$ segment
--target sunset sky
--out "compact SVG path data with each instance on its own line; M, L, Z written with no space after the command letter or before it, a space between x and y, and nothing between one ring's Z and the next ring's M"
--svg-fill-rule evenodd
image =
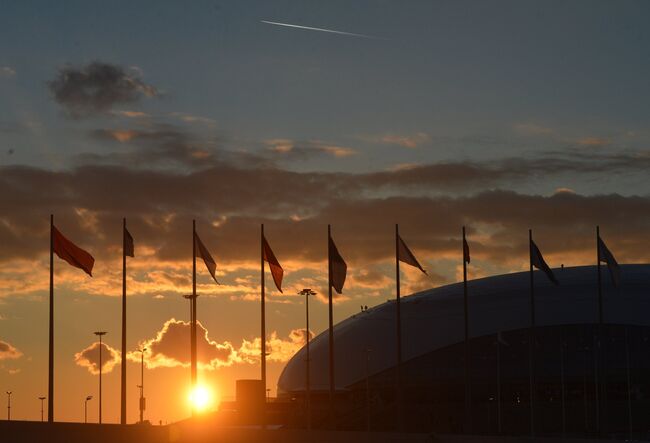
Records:
M128 298L128 420L138 420L139 345L147 345L145 378L146 416L155 423L182 419L189 415L189 303L181 297L191 292L192 218L197 220L197 231L217 262L218 287L199 261L200 379L222 398L233 399L236 379L259 377L259 225L264 222L267 239L285 270L284 295L276 291L267 273L267 331L271 352L268 369L272 396L281 367L304 343L304 305L297 292L308 286L318 293L312 306L311 331L318 335L327 327L327 223L349 270L344 293L335 300L336 322L358 311L360 305L377 305L394 296L394 223L431 277L404 268L402 295L459 280L461 268L461 225L467 225L472 255L470 278L527 269L528 227L551 266L593 264L595 224L621 263L647 262L650 257L650 128L650 4L646 1L413 1L384 0L237 1L5 2L0 13L0 393L12 391L12 416L17 419L40 419L38 396L47 395L49 213L65 235L96 257L92 278L55 257L56 421L83 421L83 399L90 394L89 420L97 419L96 330L105 330L104 422L119 422L119 375L122 217L126 217L135 245L135 258L129 258ZM359 34L355 36L278 26L261 21L287 23Z

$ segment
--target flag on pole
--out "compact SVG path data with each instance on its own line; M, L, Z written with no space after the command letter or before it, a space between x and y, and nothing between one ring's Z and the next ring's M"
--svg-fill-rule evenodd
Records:
M426 271L422 267L413 254L407 246L401 237L402 236L398 236L398 257L399 261L403 262L419 269L424 273L428 275Z
M208 250L204 245L199 237L197 233L195 233L194 236L196 247L196 256L202 258L209 272L216 283L220 284L216 278L215 274L216 270L216 263Z
M620 268L615 258L603 241L599 235L598 239L599 257L600 261L606 263L608 267L614 286L618 286L620 283Z
M340 254L331 236L329 239L329 261L331 269L331 278L330 285L335 289L338 294L342 294L343 287L346 279L347 269L347 265L346 263Z
M134 257L134 242L133 238L128 230L124 226L123 238L123 242L124 242L123 246L124 254L125 256Z
M557 285L559 284L552 271L545 261L539 249L532 239L530 242L530 247L531 261L533 266L538 269L544 272L551 282Z
M470 262L470 251L469 246L465 238L463 238L463 258L465 262L469 264Z
M92 277L92 271L95 259L87 252L77 246L69 240L54 226L52 226L53 242L53 251L57 256L71 265L82 270Z
M283 269L275 256L268 243L265 237L263 237L263 258L269 265L276 288L282 293L281 287L283 276Z

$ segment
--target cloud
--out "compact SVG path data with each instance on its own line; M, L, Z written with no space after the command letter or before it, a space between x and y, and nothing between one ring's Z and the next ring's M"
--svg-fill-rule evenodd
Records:
M267 340L266 352L268 353L267 360L274 362L286 362L300 349L306 344L306 330L304 329L295 329L291 330L287 339L281 339L275 331L271 332ZM242 344L238 351L239 357L242 361L253 363L259 362L261 351L261 342L260 338L256 338L250 341L248 340L243 340ZM310 331L310 339L314 337L314 333Z
M143 112L139 111L119 110L114 110L110 112L113 115L121 117L133 119L144 118L149 118L150 114Z
M68 65L60 69L56 77L47 84L56 102L64 108L68 115L77 118L98 114L109 113L115 105L134 103L145 97L154 97L159 95L158 90L152 86L145 83L135 73L128 73L120 66L96 61L81 67Z
M172 318L164 323L162 328L153 339L146 340L140 344L140 348L145 347L145 360L148 368L169 367L190 367L190 344L191 327L190 323ZM228 342L218 343L209 339L208 332L201 323L197 321L197 359L199 366L203 369L216 369L223 366L231 366L237 359L236 349ZM131 360L140 362L140 352L131 352L126 356Z
M11 360L20 358L24 354L9 343L2 340L0 340L0 360Z
M408 135L388 134L377 136L368 136L360 137L364 140L375 143L393 145L399 146L412 149L424 144L431 142L431 137L429 134L422 132L417 133Z
M343 158L358 154L357 150L348 147L333 145L318 140L308 141L296 141L289 139L272 139L264 141L268 150L281 156L286 159L297 160L305 160L315 156L324 154L339 158Z
M175 367L190 367L190 345L191 323L173 319L167 320L154 338L146 340L140 344L140 348L145 347L145 362L148 368ZM207 330L201 323L197 321L197 362L200 368L206 370L215 370L222 367L227 367L237 364L251 364L259 361L260 351L260 339L244 340L238 348L228 341L220 343L211 340ZM304 329L296 329L291 331L287 339L281 339L275 331L269 333L267 344L268 360L280 362L287 362L305 343L305 334ZM127 353L127 358L132 361L140 362L141 355L138 351Z
M93 342L90 346L75 354L74 359L75 363L79 366L87 368L90 373L94 375L99 374L100 342ZM101 343L102 373L110 373L113 369L121 360L119 351L111 347L105 343Z
M10 78L15 76L16 75L16 71L12 67L6 66L1 66L0 69L0 78Z

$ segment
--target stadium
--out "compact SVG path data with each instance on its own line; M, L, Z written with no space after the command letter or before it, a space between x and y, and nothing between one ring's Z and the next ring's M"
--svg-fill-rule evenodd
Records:
M534 350L534 403L536 436L610 436L647 435L650 428L647 418L650 409L650 265L622 265L621 283L615 288L606 267L602 268L603 326L599 326L596 266L554 269L559 285L554 285L537 270L534 278L536 319ZM530 274L523 272L468 281L471 385L471 432L475 434L526 435L530 433L529 357L530 305ZM403 361L402 365L403 429L410 432L466 433L463 284L457 283L421 292L401 299ZM335 382L334 421L338 429L369 429L375 431L397 429L395 301L387 302L360 312L336 325L334 329L335 355ZM329 406L328 335L326 330L310 343L310 377L312 421L314 427L326 427L332 418L328 416ZM278 397L294 403L298 421L305 402L305 351L304 347L288 362L278 381Z

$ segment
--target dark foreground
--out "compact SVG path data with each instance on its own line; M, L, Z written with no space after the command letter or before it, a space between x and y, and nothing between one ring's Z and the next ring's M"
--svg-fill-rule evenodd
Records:
M0 421L0 442L7 443L51 442L56 443L224 443L298 443L302 442L333 443L390 443L394 442L423 443L516 443L533 441L526 437L494 437L447 435L410 434L324 431L309 431L298 429L269 429L222 427L206 420L189 420L184 422L163 426L102 424L58 423L51 424L38 422L16 421ZM534 441L546 443L591 443L599 440L548 438L541 438ZM606 440L611 443L616 440Z

